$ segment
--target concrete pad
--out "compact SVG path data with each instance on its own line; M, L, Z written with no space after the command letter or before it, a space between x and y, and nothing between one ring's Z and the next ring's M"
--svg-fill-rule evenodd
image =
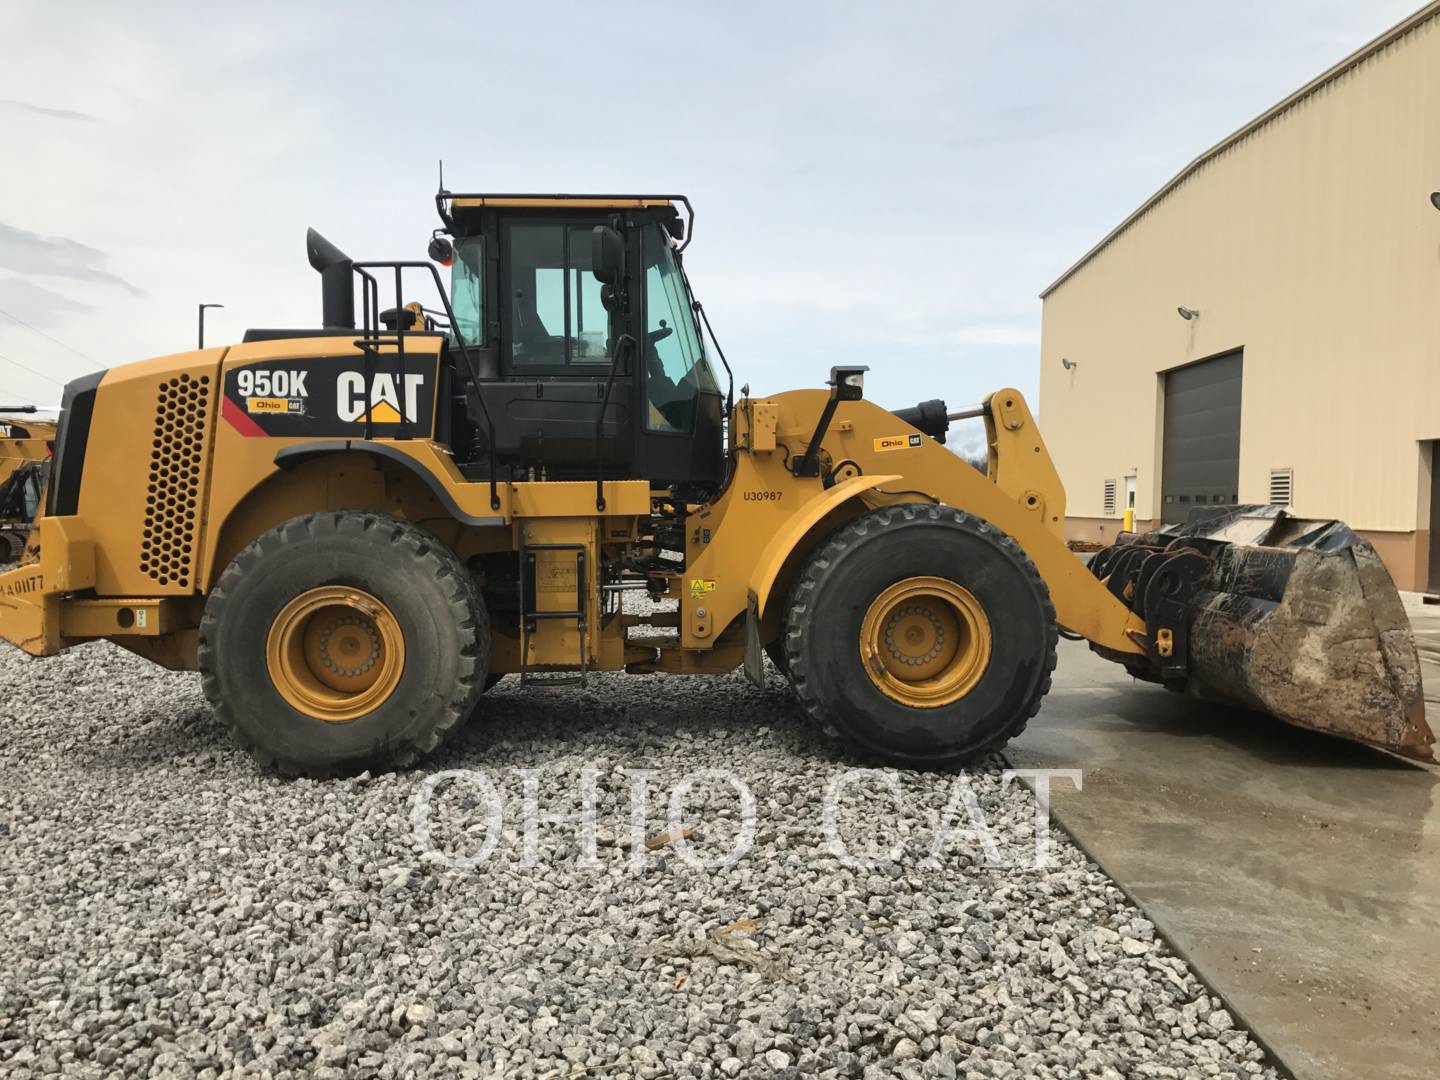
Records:
M1127 888L1163 932L1298 1077L1419 1080L1440 1072L1440 770L1416 766L1377 751L1235 710L1204 704L1135 680L1079 643L1063 642L1055 686L1040 714L1006 754L1017 766L1083 769L1083 791L1057 781L1052 798L1056 818L1110 875ZM1426 676L1440 673L1440 608L1431 608L1435 621ZM1427 699L1440 691L1439 679L1427 685Z

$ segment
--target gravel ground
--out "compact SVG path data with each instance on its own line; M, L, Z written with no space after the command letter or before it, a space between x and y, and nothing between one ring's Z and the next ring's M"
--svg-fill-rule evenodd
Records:
M904 841L902 856L868 868L846 865L828 847L819 806L828 783L855 765L810 735L778 674L760 691L741 679L596 677L593 690L519 691L512 677L484 698L481 712L437 758L411 773L326 782L284 781L259 770L218 731L193 674L169 674L102 642L42 663L0 650L7 699L0 725L0 1072L13 1077L69 1072L79 1075L564 1076L1162 1077L1275 1075L1262 1053L1106 877L1058 834L1048 870L989 865L974 838L955 838L927 865L939 818L959 789L953 775L898 772L899 802L874 773L847 789L835 821L851 852L879 852ZM693 869L665 839L668 793L688 771L730 767L755 795L755 846L729 868ZM1002 786L999 759L967 776L1006 863L1032 858L1034 797L1017 783ZM579 825L544 825L534 867L523 866L521 767L540 769L539 809L551 813L579 808L582 768L597 767L597 866L583 866ZM723 782L695 784L683 816L691 856L719 859L740 833L739 796ZM411 818L417 792L436 772L481 769L506 800L493 854L473 869L455 863L479 854L489 821L473 781L438 784L426 821L445 860L423 859ZM625 768L649 768L648 845L631 842L632 784Z

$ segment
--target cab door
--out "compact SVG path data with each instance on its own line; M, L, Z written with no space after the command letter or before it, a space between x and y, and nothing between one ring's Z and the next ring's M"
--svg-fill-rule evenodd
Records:
M482 388L497 430L498 453L522 464L558 469L556 476L593 475L596 446L596 422L609 375L616 319L602 301L601 284L591 272L592 231L604 217L548 216L501 218L497 232L500 245L498 302L500 331L499 352L501 382ZM628 466L634 451L630 436L634 389L622 363L605 409L600 450L609 469Z
M639 459L646 477L656 486L691 484L707 487L718 486L723 476L723 398L705 353L688 290L667 233L660 224L650 224L641 229L641 276L639 291L642 333L639 337L640 414Z

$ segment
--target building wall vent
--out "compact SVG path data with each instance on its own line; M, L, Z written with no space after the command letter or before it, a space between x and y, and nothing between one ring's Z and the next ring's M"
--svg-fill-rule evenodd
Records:
M1293 505L1293 468L1270 469L1269 480L1269 501L1271 505L1289 506Z
M1107 516L1115 516L1117 506L1117 480L1107 478L1104 482L1103 495L1103 513Z

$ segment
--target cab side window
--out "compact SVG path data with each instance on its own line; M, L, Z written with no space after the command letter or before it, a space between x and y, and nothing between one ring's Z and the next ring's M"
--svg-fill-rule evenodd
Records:
M459 342L474 345L482 344L483 322L483 285L484 243L481 237L470 237L456 240L452 265L451 302L456 319L453 331Z

